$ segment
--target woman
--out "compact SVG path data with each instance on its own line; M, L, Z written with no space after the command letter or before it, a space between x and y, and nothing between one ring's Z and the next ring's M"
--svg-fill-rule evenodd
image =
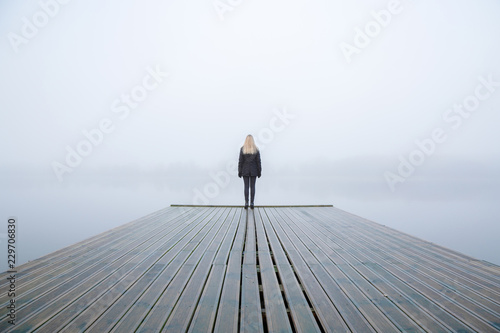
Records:
M243 146L240 150L239 160L238 167L238 177L243 177L244 181L245 209L248 209L249 197L249 190L251 191L250 198L250 206L252 210L254 206L255 188L256 178L261 176L261 164L260 153L255 143L252 135L248 135Z

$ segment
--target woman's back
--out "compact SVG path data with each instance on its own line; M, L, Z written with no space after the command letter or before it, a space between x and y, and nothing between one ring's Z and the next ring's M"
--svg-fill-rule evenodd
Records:
M238 168L238 175L241 179L242 176L244 180L245 210L248 206L249 196L249 191L252 191L250 196L251 200L250 206L253 210L254 206L255 186L256 178L261 176L261 164L260 153L251 135L248 135L243 146L240 150Z
M257 149L257 152L253 154L245 154L242 147L240 151L239 164L239 173L240 177L243 176L254 176L261 177L261 166L260 153Z

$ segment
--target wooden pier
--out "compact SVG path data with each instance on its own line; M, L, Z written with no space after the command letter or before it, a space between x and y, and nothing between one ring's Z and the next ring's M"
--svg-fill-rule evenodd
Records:
M397 231L330 206L269 206L246 210L235 206L187 206L175 205L156 212L18 267L15 282L15 326L9 323L8 273L2 273L0 283L0 332L251 332L500 332L500 267L456 252Z

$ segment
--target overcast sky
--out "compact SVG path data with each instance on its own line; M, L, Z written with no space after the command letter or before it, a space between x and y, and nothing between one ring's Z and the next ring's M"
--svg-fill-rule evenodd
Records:
M489 201L499 198L500 160L500 42L500 2L494 0L464 1L361 1L293 0L113 1L43 0L39 1L1 1L0 10L0 132L3 182L13 185L39 180L57 186L74 183L84 175L115 175L145 174L152 183L157 175L194 178L218 172L228 172L247 133L254 134L262 151L264 175L306 181L311 178L335 180L352 200L366 201L367 196L407 200L464 200ZM499 222L499 209L489 205L490 223ZM187 194L179 199L190 204L194 181L190 181ZM12 215L3 207L2 213Z

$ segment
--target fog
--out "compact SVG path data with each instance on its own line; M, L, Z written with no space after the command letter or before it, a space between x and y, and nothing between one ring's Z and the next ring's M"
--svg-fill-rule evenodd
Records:
M85 1L42 0L0 3L0 124L0 220L0 241L5 249L8 216L18 218L18 265L173 204L243 204L243 185L235 170L239 148L247 134L253 134L261 151L263 171L257 182L256 205L287 204L328 204L407 233L500 265L500 147L500 121L500 45L498 41L500 3L493 1L418 1L239 1ZM6 269L6 250L0 250L0 269Z

